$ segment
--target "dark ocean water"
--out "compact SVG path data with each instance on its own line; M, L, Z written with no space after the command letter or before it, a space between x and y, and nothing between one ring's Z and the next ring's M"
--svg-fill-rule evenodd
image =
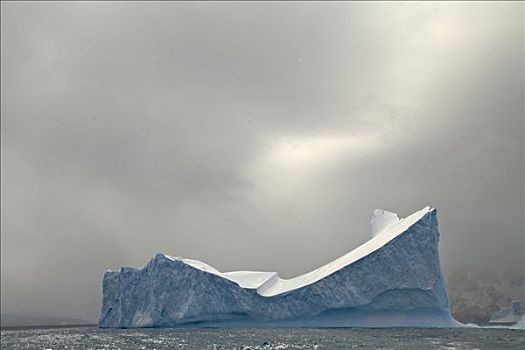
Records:
M412 328L396 329L138 329L128 330L100 329L92 328L35 329L19 330L1 330L1 349L94 349L200 349L336 349L511 349L525 349L525 330L493 329L416 329Z

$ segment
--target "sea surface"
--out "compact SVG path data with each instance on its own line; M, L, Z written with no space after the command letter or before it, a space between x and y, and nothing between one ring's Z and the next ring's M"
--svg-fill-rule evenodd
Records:
M93 327L77 328L1 330L1 350L16 349L106 349L196 349L200 350L211 349L347 349L518 349L525 349L525 330L467 328L459 329L421 329L409 328L387 329L303 329L201 329L100 329Z

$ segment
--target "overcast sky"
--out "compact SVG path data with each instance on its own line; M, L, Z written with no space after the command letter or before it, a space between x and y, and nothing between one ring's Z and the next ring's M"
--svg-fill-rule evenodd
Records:
M442 266L448 275L457 268L524 273L524 111L523 107L524 3L341 3L279 3L1 2L2 112L1 312L49 312L96 321L99 312L103 271L124 266L142 266L157 252L203 260L221 270L252 269L279 272L282 278L304 273L349 251L370 238L369 221L373 208L384 208L405 216L428 205L437 207L440 224Z

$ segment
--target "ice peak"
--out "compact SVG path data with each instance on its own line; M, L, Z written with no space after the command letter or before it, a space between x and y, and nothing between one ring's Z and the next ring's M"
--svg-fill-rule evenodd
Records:
M400 220L397 214L392 212L387 211L382 209L374 209L372 217L370 223L371 227L371 231L372 237L374 237L384 231L388 227L394 224L399 222Z

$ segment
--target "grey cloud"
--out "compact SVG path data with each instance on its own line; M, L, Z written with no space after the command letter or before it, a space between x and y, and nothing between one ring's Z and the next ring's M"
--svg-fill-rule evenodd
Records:
M96 319L100 298L100 279L105 269L127 265L140 266L157 251L201 259L223 270L241 268L279 271L284 277L299 274L341 255L367 239L370 211L379 206L405 215L428 204L439 207L445 272L461 267L523 273L525 245L523 231L523 4L519 3L216 3L48 3L2 2L2 312L61 310L66 315ZM271 159L272 152L282 139L300 143L303 160L283 162ZM355 140L366 140L361 151L350 151L330 139Z

